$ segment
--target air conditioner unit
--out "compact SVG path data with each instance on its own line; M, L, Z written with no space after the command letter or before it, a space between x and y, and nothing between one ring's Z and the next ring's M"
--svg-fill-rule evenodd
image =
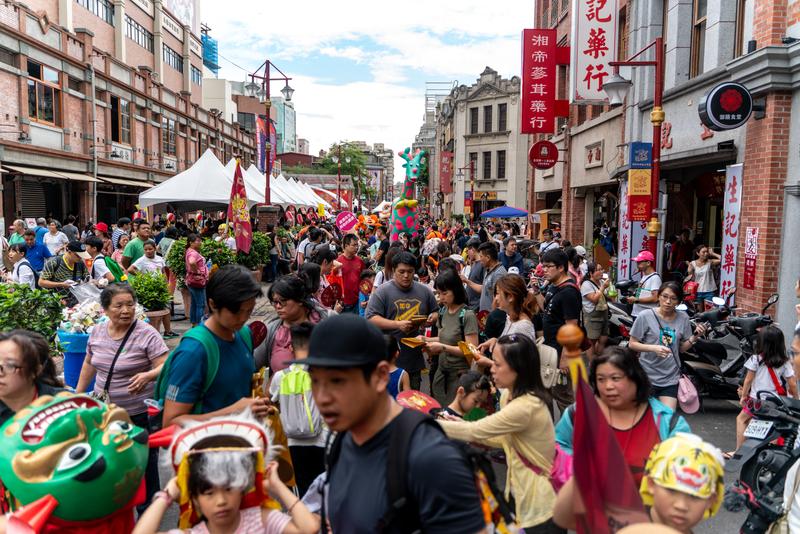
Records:
M546 200L546 193L536 193L536 199L539 200Z

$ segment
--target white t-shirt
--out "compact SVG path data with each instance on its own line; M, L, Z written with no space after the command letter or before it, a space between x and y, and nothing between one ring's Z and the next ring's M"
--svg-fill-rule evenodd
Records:
M35 289L35 276L31 264L25 260L20 260L14 264L12 272L12 279L14 283L29 285L30 289Z
M105 261L105 256L99 255L94 258L92 265L92 280L98 280L105 277L106 274L110 272Z
M582 297L582 301L583 311L586 313L590 313L594 312L596 308L596 304L590 301L587 297L587 295L595 293L599 288L590 280L584 280L580 288L580 290Z
M527 319L520 319L514 322L512 322L507 316L505 325L501 336L516 334L520 334L525 335L531 339L535 344L536 340L536 332L533 323Z
M788 509L790 500L795 500L788 515L789 530L790 534L800 534L800 490L794 493L794 487L800 466L800 462L795 462L793 466L788 471L786 477L783 495L784 505L784 510Z
M140 273L154 272L162 272L165 265L164 259L160 256L157 255L153 258L148 258L147 256L143 256L136 260L133 265Z
M651 293L656 294L662 283L661 276L656 272L643 276L637 289L635 295L638 298L646 298ZM656 302L641 304L637 302L633 304L632 315L637 316L646 309L652 309L657 307L658 303Z
M769 391L777 393L772 379L767 366L761 362L760 355L752 355L745 364L745 368L749 371L755 372L755 378L750 390L750 397L756 400L758 391ZM782 378L786 379L794 376L794 370L790 359L785 364L778 368L772 368L777 378L780 383Z
M58 232L54 235L48 231L48 232L44 234L43 241L52 255L57 255L57 251L64 245L68 244L69 240L67 236L62 232Z

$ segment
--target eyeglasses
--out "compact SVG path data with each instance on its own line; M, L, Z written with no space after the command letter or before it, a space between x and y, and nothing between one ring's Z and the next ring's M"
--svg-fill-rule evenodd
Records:
M556 266L555 264L549 263L544 264L543 262L542 267L544 269L548 269L555 268Z
M663 293L658 297L661 299L667 302L678 302L679 299L675 296L664 294Z
M271 299L271 304L276 308L280 307L281 308L285 307L288 301L289 300L283 299L273 299L272 301Z
M8 374L13 374L19 371L23 367L13 363L8 362L4 362L0 364L0 376L4 376Z

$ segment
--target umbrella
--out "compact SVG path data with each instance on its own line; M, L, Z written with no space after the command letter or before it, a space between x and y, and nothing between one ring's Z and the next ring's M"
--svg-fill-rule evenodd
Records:
M491 218L502 218L525 217L529 214L524 210L508 206L502 206L500 207L488 210L480 214L480 217Z

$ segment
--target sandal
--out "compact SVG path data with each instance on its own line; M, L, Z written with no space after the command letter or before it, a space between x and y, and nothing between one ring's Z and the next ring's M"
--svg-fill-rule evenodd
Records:
M729 451L723 453L723 456L725 460L729 460L732 459L736 452L737 451Z

